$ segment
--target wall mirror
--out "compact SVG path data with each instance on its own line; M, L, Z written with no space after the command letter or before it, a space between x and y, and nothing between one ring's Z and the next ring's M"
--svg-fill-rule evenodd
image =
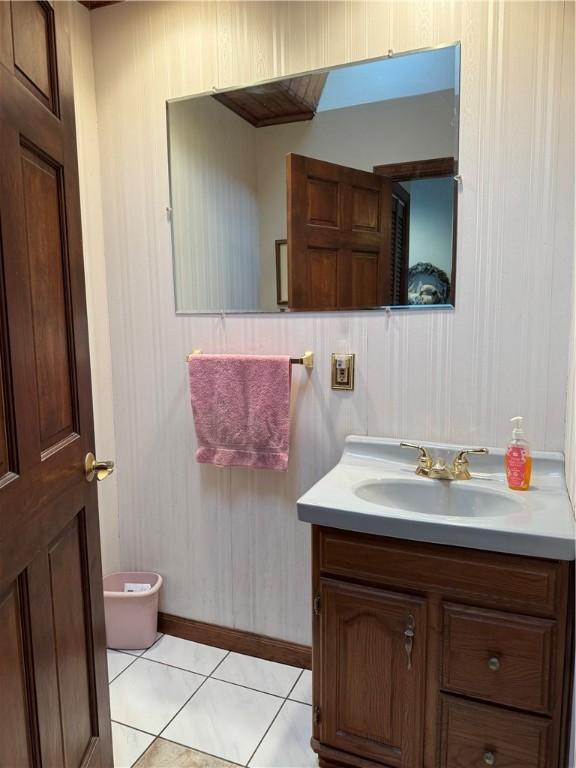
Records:
M453 306L456 250L460 45L456 44L306 73L255 85L171 101L167 105L171 200L170 205L174 266L176 309L180 313L328 311L389 307Z

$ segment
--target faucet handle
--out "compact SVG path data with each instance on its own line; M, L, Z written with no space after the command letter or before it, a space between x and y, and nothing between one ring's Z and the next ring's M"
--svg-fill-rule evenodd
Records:
M410 443L405 441L399 443L400 447L411 448L420 451L420 458L431 458L429 453L427 449L423 446L414 443Z
M420 454L416 471L416 474L424 474L427 476L433 464L433 460L427 449L420 445L403 441L399 443L401 447L410 448L420 451Z
M489 450L486 448L476 448L472 449L464 449L459 452L455 458L453 464L453 473L455 479L470 479L471 477L467 455L470 454L488 454Z
M475 448L473 449L464 449L459 452L456 457L455 462L466 461L465 457L468 454L488 454L489 450L486 448Z

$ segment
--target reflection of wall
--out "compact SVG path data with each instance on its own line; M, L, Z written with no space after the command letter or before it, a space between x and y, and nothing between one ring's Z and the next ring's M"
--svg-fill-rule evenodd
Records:
M502 447L509 438L509 416L522 413L533 449L563 449L573 238L573 55L574 3L378 2L361 1L348 3L304 2L187 3L129 2L103 7L91 14L94 50L111 332L122 568L156 569L166 577L161 600L164 611L302 642L310 642L309 526L297 521L295 500L338 460L344 436L351 433ZM165 100L305 69L462 39L462 81L457 302L456 311L357 312L228 317L174 316L170 228L163 213L169 197ZM214 352L297 354L314 349L316 361L312 374L294 368L290 470L286 473L214 468L197 464L184 357L195 346ZM340 392L329 389L330 352L356 351L356 391Z
M374 165L437 157L453 156L455 152L455 132L452 125L454 114L454 95L451 90L318 113L311 121L255 129L257 146L258 186L260 217L260 249L261 267L260 296L262 307L275 309L274 239L286 238L286 154L291 152L364 170L371 171Z
M454 183L451 177L435 179L424 179L402 183L410 194L409 264L413 265L419 262L429 262L444 270L451 277L452 261L453 221L452 209L453 205Z
M254 128L211 97L175 102L169 105L170 133L170 152L174 160L171 171L171 191L174 247L176 252L176 305L179 310L224 308L229 309L255 309L258 305L258 210L257 203Z

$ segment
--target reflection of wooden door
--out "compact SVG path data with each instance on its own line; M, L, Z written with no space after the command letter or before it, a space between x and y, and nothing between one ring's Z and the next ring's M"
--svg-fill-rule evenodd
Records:
M420 768L422 764L423 707L426 652L426 605L421 598L369 588L350 585L326 579L321 581L320 596L321 614L319 636L313 640L319 646L321 675L319 740L322 744L377 760L396 768ZM413 633L412 646L407 646L405 633L408 629Z
M79 198L68 30L68 3L4 2L0 4L0 764L1 768L112 766L96 488L84 480L84 455L93 448L92 407L80 225Z
M375 174L289 153L287 157L289 276L289 307L296 309L329 309L378 306L392 303L391 225L391 184L389 180Z

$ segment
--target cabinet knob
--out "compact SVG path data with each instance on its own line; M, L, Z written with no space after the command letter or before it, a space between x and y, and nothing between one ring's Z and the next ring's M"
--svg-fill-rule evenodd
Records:
M494 753L490 751L488 751L484 753L483 758L483 763L488 766L495 766L496 764L496 758Z
M489 658L488 663L488 668L492 671L498 671L500 668L500 661L498 657L494 656Z

